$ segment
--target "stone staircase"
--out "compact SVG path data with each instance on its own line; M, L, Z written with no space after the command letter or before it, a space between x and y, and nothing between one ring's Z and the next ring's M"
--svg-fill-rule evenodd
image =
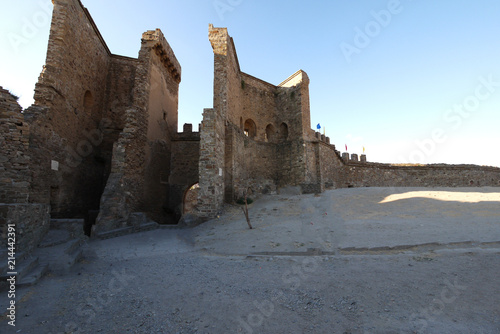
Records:
M35 284L49 271L55 274L61 274L69 270L76 262L82 258L88 237L83 234L83 219L52 219L49 232L44 237L36 249L32 250L29 254L17 253L15 257L16 259L16 287L30 286ZM0 290L6 290L9 288L6 280L10 277L7 265L7 252L4 251L0 253L0 258L6 260L0 262Z

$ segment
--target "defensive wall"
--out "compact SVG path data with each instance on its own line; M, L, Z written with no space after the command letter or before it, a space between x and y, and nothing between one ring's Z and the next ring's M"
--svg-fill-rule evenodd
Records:
M50 218L83 218L95 233L141 224L146 217L157 222L175 224L188 212L202 220L214 218L222 211L224 203L231 203L248 192L251 196L279 192L281 187L296 186L304 193L319 193L328 188L364 187L449 186L500 186L500 168L465 165L396 165L368 162L366 156L341 154L327 137L312 130L310 122L309 77L301 69L279 84L274 85L241 71L234 41L226 29L209 25L209 38L214 54L214 86L213 107L204 109L199 132L194 132L191 124L185 124L182 132L178 132L178 94L182 68L160 29L143 33L137 59L111 54L89 13L79 0L55 0L47 52L47 60L35 88L34 104L23 112L13 95L0 87L0 143L2 147L0 159L0 228L4 237L10 222L16 223L22 251L27 251L36 246L49 228Z

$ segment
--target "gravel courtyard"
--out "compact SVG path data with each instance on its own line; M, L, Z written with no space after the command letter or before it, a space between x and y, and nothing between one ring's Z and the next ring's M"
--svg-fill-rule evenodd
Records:
M162 229L106 240L92 240L86 245L86 257L66 273L47 275L37 285L18 289L16 327L8 326L5 314L0 320L0 333L340 333L500 333L500 188L363 188L330 190L320 195L294 195L292 191L262 197L250 206L250 216L254 229L249 230L240 207L228 206L219 218L190 229ZM1 305L5 305L6 292L2 292Z

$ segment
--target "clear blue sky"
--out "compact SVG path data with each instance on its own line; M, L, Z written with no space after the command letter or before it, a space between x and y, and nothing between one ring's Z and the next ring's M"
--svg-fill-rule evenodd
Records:
M227 28L235 42L242 70L276 85L300 68L310 76L311 120L313 129L320 122L339 151L344 151L347 144L350 153L362 153L364 145L369 160L380 162L463 163L500 166L500 2L493 0L469 1L453 0L347 1L241 0L182 0L172 1L82 0L92 15L111 51L116 54L137 57L142 32L157 28L162 30L173 49L182 67L179 107L179 128L185 122L199 124L203 108L212 107L213 56L208 37L208 23ZM8 4L3 1L0 13L0 84L20 97L24 108L32 104L33 88L44 63L49 30L49 17L42 4L51 4L50 0L27 0Z

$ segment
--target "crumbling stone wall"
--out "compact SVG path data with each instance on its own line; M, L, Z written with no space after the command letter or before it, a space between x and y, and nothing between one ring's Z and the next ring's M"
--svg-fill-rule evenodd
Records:
M4 250L8 248L8 240L7 236L8 230L8 225L15 224L16 244L16 254L28 253L36 247L40 242L49 229L50 223L50 206L46 204L8 204L0 203L0 228L1 236L0 247Z
M55 0L45 65L35 88L34 105L26 111L26 118L31 126L30 142L32 147L32 162L41 168L34 179L32 194L40 202L50 201L52 215L63 217L85 217L88 211L98 209L104 182L105 161L109 159L109 152L101 151L100 146L102 142L102 122L108 71L111 55L89 13L78 0ZM53 169L53 161L60 166Z
M225 158L224 154L225 148L224 140L225 136L225 122L221 114L215 109L204 109L203 116L203 120L200 127L200 145L199 176L198 213L201 218L212 218L216 216L221 209L224 202L224 166Z
M178 97L181 69L173 51L159 29L143 33L138 59L123 57L111 54L90 15L79 0L54 0L54 10L46 62L35 89L35 104L22 113L14 97L0 87L0 142L5 149L0 156L0 225L4 227L7 221L18 221L20 233L30 239L22 246L28 249L35 245L48 228L49 206L52 217L86 217L88 212L100 211L93 231L101 232L138 223L136 212L141 211L159 223L175 223L184 212L183 203L188 189L199 181L199 188L189 194L189 212L195 207L200 218L214 218L220 211L225 200L230 203L249 189L254 193L272 193L285 186L300 186L304 193L320 192L329 187L394 186L468 186L499 185L500 168L437 165L421 166L401 166L367 163L365 155L359 163L357 158L342 158L328 139L310 129L309 78L301 69L276 86L241 71L234 42L225 28L209 27L209 37L214 53L214 101L212 109L205 109L199 133L193 132L191 125L185 125L183 132L177 133ZM191 200L197 195L197 203Z
M192 132L192 124L184 124L183 132L177 133L173 138L172 147L170 175L166 174L162 174L162 181L168 188L169 201L168 210L168 214L173 223L177 222L185 211L183 207L186 193L192 186L199 182L199 165L200 143L200 132ZM191 203L187 211L192 212L195 208L197 203ZM193 192L196 197L194 201L197 202L197 191ZM193 199L188 199L188 202L194 202Z
M145 188L145 209L156 222L167 223L170 214L168 181L162 180L162 174L171 170L171 156L172 138L177 132L178 116L177 112L178 106L178 93L180 80L181 68L174 54L160 30L150 31L143 35L143 39L149 42L141 48L149 50L150 63L149 67L150 77L148 111L148 130L147 134L148 142L146 149Z
M289 121L289 134L291 138L309 139L309 140L313 139L313 132L311 131L310 116L309 87L309 77L304 71L299 70L281 83L278 86L288 94L281 95L280 103L281 105L280 109L282 117L285 116L284 122Z
M230 202L242 195L244 190L250 188L255 192L266 193L276 191L277 187L287 185L301 185L315 180L306 181L306 163L304 138L308 136L310 129L308 86L310 81L304 71L298 71L278 86L273 85L248 74L241 72L233 40L229 35L226 28L215 28L209 25L209 37L214 53L214 109L225 123L224 138L219 149L224 157L223 164L224 200ZM200 163L200 175L204 174L204 165ZM204 196L204 190L200 189L200 198ZM217 162L221 164L221 159L217 158Z
M360 163L351 163L345 167L345 176L343 186L364 187L368 186L391 187L435 187L440 186L444 187L493 186L500 186L500 169L493 167L486 167L467 165L434 165L412 166L396 166L384 164L377 164L369 163L364 165Z
M89 129L96 128L102 117L102 112L105 100L106 83L111 54L90 15L78 0L53 0L54 8L47 52L46 63L35 88L35 105L48 107L47 116L57 134L69 140L68 144L75 144L82 139L81 129Z
M318 137L315 141L307 141L307 149L308 183L302 186L304 192L320 192L327 188L362 187L434 187L439 186L446 187L489 186L500 186L500 168L469 165L448 165L444 164L426 165L413 165L405 166L358 161L357 159L342 159L334 145L329 144L329 139L325 138L317 133Z
M106 107L104 111L104 117L110 120L116 130L121 130L124 128L125 120L125 112L133 103L133 92L135 84L136 70L139 63L139 59L120 56L116 55L112 55L107 78L106 89Z
M276 192L276 186L279 172L276 163L276 145L271 143L261 142L253 140L247 136L236 125L230 124L226 126L226 176L230 176L230 179L226 178L226 202L232 202L238 198L243 196L244 192L248 190L252 193L269 193Z
M172 148L172 139L177 133L178 90L181 77L181 67L161 31L157 30L145 32L142 37L142 43L135 69L131 69L133 62L121 60L121 64L116 64L114 72L118 73L124 71L135 78L131 88L131 81L115 90L124 94L115 105L119 115L126 105L123 101L127 91L132 91L132 103L124 112L123 130L119 133L118 140L114 145L111 166L111 172L101 200L101 208L94 231L103 231L119 227L130 225L129 217L132 212L143 211L156 221L162 223L172 222L175 218L172 217L174 211L170 206L168 179L171 170Z
M0 228L1 240L0 247L7 250L7 233L9 224L14 224L16 233L16 253L29 252L39 243L49 227L50 218L49 213L49 205L45 203L32 203L33 199L30 195L33 178L32 168L36 166L32 164L29 146L30 127L24 118L16 98L0 86L0 145L1 149L0 156Z
M24 120L22 109L14 96L0 86L0 147L2 147L0 154L0 203L28 203L32 176L29 168L31 160L28 152L29 144L29 126Z

